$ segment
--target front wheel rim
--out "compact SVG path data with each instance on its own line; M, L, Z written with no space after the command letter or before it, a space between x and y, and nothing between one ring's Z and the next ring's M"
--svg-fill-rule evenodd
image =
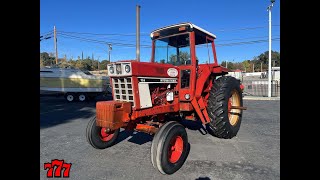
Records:
M170 163L176 163L180 158L184 149L183 148L183 140L181 136L177 136L172 139L171 139L168 151L168 159Z
M100 133L100 138L101 140L106 142L111 140L113 138L114 134L112 133L107 133L106 128L101 128Z

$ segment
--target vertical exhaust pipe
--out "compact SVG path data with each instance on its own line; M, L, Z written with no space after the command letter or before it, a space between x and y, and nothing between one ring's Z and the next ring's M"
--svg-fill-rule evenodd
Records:
M140 6L138 5L136 5L136 59L139 63L140 59Z

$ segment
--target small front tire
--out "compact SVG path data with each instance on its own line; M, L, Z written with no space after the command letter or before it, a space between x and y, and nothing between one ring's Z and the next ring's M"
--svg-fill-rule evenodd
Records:
M103 127L96 126L96 117L93 117L89 122L87 126L86 133L87 140L89 144L93 147L97 149L104 149L110 147L114 145L119 134L120 129L118 129L112 132L107 133L106 130L106 128L101 128Z
M161 174L172 174L179 170L182 166L186 160L189 152L189 146L188 142L187 133L184 126L177 122L169 122L160 128L156 139L152 143L152 147L153 151L156 150L156 152L153 152L151 157L154 164Z

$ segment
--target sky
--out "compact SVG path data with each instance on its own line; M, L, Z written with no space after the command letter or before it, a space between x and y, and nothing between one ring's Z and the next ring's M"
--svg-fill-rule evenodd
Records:
M151 43L150 32L161 27L184 22L190 22L216 35L217 39L215 40L218 62L226 61L235 62L241 62L244 60L250 60L264 52L269 50L268 38L269 34L269 13L266 8L271 4L269 0L222 0L163 0L159 1L145 0L44 0L40 0L40 36L47 37L53 37L53 29L56 25L57 37L57 42L58 58L66 57L76 59L83 53L84 57L89 57L99 61L108 59L108 43L112 43L112 49L110 53L111 61L136 59L135 45L136 39L136 5L140 5L140 28L141 38L140 59L145 62L150 61L151 51L150 47ZM272 9L272 50L280 52L280 1L276 1ZM40 40L40 52L54 53L55 51L53 38Z

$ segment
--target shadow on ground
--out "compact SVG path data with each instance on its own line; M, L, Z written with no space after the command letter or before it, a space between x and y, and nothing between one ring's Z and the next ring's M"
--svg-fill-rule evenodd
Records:
M194 180L212 180L208 177L200 177L196 179Z
M45 128L47 128L71 121L77 119L83 119L85 120L94 116L95 114L95 108L96 102L101 101L109 100L113 98L107 97L98 97L94 99L86 101L87 102L67 102L63 97L57 96L40 96L40 129Z
M120 132L118 137L116 143L119 143L123 141L129 137L128 142L131 142L140 145L144 144L148 142L152 141L153 137L153 136L142 132L126 131L124 130Z
M203 125L201 121L193 121L187 120L183 120L179 122L187 128L191 130L199 131L202 135L206 135L208 133L206 129Z
M119 136L116 143L119 143L123 141L129 137L128 142L131 142L140 145L144 144L153 140L153 136L146 133L136 131L132 131L126 130L123 129L119 134ZM207 132L206 130L200 121L193 121L184 120L180 121L180 123L190 130L193 130L198 131L203 135L207 134Z

